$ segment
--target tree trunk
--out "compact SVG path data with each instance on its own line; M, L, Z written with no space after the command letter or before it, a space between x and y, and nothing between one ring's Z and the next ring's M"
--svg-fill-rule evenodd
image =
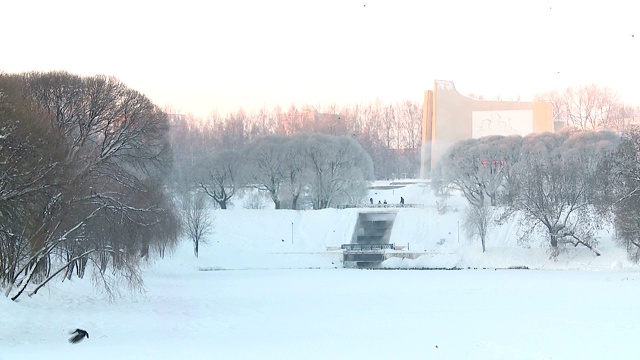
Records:
M11 298L12 301L15 301L24 291L31 280L36 267L33 264L33 266L29 268L25 276L19 285L19 288L16 294L14 294ZM8 289L11 289L11 286L9 286Z
M60 273L66 269L74 262L95 252L100 251L106 251L104 250L93 249L85 252L75 257L61 267L56 271L50 275L32 291L27 295L31 297L34 295L51 280ZM15 300L24 290L25 286L12 300ZM112 251L106 250L107 253Z
M558 247L558 243L557 234L555 233L550 233L550 243L553 248L557 248Z
M65 278L69 280L71 280L73 276L73 272L75 268L76 264L75 263L71 263L67 268L65 275Z
M594 252L596 256L601 256L601 253L594 247L586 242L585 242L581 240L575 236L571 236L577 241L574 242L574 246L581 244L589 249Z

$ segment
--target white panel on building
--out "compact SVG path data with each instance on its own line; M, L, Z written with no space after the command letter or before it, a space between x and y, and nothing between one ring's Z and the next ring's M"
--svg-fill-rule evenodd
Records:
M533 132L533 110L493 110L491 111L472 111L472 138L478 138L490 135L519 135L524 136Z

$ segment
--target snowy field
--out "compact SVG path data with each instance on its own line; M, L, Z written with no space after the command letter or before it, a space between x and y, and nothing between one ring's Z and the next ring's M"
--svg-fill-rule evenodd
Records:
M421 209L399 209L390 240L425 255L415 260L392 259L383 264L390 267L441 266L466 268L455 271L375 270L343 270L339 252L326 250L350 240L359 209L310 211L243 210L240 205L228 211L214 211L216 228L196 260L189 243L185 241L172 256L147 266L145 274L146 293L126 296L111 302L92 289L90 279L53 284L31 298L26 297L15 303L0 296L0 360L31 359L439 359L638 359L636 341L640 330L640 272L613 243L611 235L604 230L598 249L604 254L598 258L586 249L572 249L562 254L557 261L550 260L544 243L534 239L525 245L515 239L521 230L516 222L492 230L487 243L487 253L482 254L477 240L467 239L458 229L463 201L450 198L451 211L439 215L433 198L425 187L413 185L391 190L372 190L372 195L389 200L404 196L408 203L425 204ZM85 328L91 337L74 346L67 342L69 330ZM510 266L527 266L533 270L494 270Z

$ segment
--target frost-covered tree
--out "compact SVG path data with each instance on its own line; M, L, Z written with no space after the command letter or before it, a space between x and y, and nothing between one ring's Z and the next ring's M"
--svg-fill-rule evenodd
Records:
M63 72L25 74L19 77L22 85L19 96L39 111L28 116L38 116L41 126L46 126L47 138L53 146L48 150L57 156L54 162L48 163L51 169L37 192L41 200L35 204L40 208L29 215L37 220L37 225L31 228L14 229L10 235L29 245L27 253L14 268L13 275L5 278L6 293L15 300L31 285L30 294L34 294L57 275L82 277L88 264L93 264L94 274L109 289L113 275L124 275L132 285L139 282L138 267L140 260L156 250L161 254L167 246L175 244L179 227L178 216L164 185L166 176L172 160L167 138L168 125L166 115L143 95L127 87L116 79L103 76L81 77ZM28 132L22 142L30 142ZM39 164L45 164L45 158L38 158Z
M478 207L483 205L485 201L485 194L483 181L481 176L482 160L477 152L477 139L464 140L452 145L442 157L433 172L432 177L432 186L437 193L446 193L451 188L460 190L468 201L470 205Z
M598 210L607 199L609 184L609 154L617 147L618 136L611 132L573 131L557 133L532 134L524 138L513 136L508 137L496 136L466 140L453 145L434 170L433 187L441 192L451 187L460 189L471 205L467 213L467 227L482 238L488 228L486 204L506 204L506 214L522 214L533 228L541 226L547 231L553 256L557 256L560 247L567 244L586 246L597 254L595 232L602 227L602 215Z
M284 150L285 166L284 170L285 176L284 186L286 190L286 197L290 204L291 209L298 209L299 205L299 201L305 189L311 178L311 170L308 164L306 154L306 148L308 140L310 136L304 133L292 136L284 145Z
M508 195L512 188L510 184L512 166L518 157L521 137L517 136L488 136L477 139L471 139L459 142L451 146L436 167L433 173L432 185L438 193L443 194L451 188L459 190L463 193L469 204L465 214L465 228L469 236L478 235L481 241L483 253L486 249L486 238L493 216L494 211L492 207L498 204L498 200Z
M195 181L205 192L209 196L219 205L221 209L227 209L229 200L235 195L237 186L241 183L239 178L241 174L243 164L241 161L239 152L234 150L222 150L206 158L199 163L194 170Z
M489 231L493 223L494 208L486 203L481 206L477 206L469 205L465 211L464 224L464 228L468 237L478 236L481 242L483 254L486 250L486 239Z
M515 181L517 190L510 208L522 214L532 226L542 226L546 230L553 257L557 256L561 246L569 244L574 246L583 245L598 255L595 233L604 223L595 210L594 203L599 195L602 164L608 160L608 155L617 147L618 137L612 132L584 132L571 132L532 134L523 139L520 158L515 166Z
M514 162L518 155L521 136L488 136L478 139L470 139L459 142L451 146L434 169L432 184L436 191L441 192L450 187L461 191L472 206L481 207L489 199L491 205L496 205L499 197L508 192L509 168Z
M282 194L281 193L283 185L287 179L287 173L290 169L287 157L286 144L288 138L284 136L272 135L268 135L257 139L246 147L244 152L245 156L244 177L247 185L263 191L267 191L274 203L275 209L281 209Z
M499 204L510 205L513 198L516 192L516 185L514 184L515 170L513 165L519 160L523 138L517 134L512 136L507 136L501 139L499 144L495 144L502 149L501 155L504 160L501 165L501 181L500 186L497 192L497 199Z
M344 136L338 137L320 134L316 134L309 137L306 146L306 155L312 174L309 190L314 209L323 209L341 201L350 202L364 198L369 181L373 179L373 167L371 159L358 143L352 139Z
M634 130L627 133L623 136L618 149L611 158L613 178L613 192L611 200L612 205L611 209L614 217L614 222L617 238L621 246L625 247L630 259L636 262L640 261L640 161L640 130Z
M187 198L183 208L183 216L184 228L187 236L192 240L194 251L194 255L198 258L200 245L203 241L203 237L209 233L212 229L213 223L208 209L205 194L198 192Z

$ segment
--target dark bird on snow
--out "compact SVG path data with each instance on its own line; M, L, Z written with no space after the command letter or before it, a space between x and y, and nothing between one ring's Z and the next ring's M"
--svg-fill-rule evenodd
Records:
M71 333L73 335L69 340L70 343L74 344L79 342L83 340L85 338L83 337L89 338L89 335L87 331L80 329L76 329L75 331Z

